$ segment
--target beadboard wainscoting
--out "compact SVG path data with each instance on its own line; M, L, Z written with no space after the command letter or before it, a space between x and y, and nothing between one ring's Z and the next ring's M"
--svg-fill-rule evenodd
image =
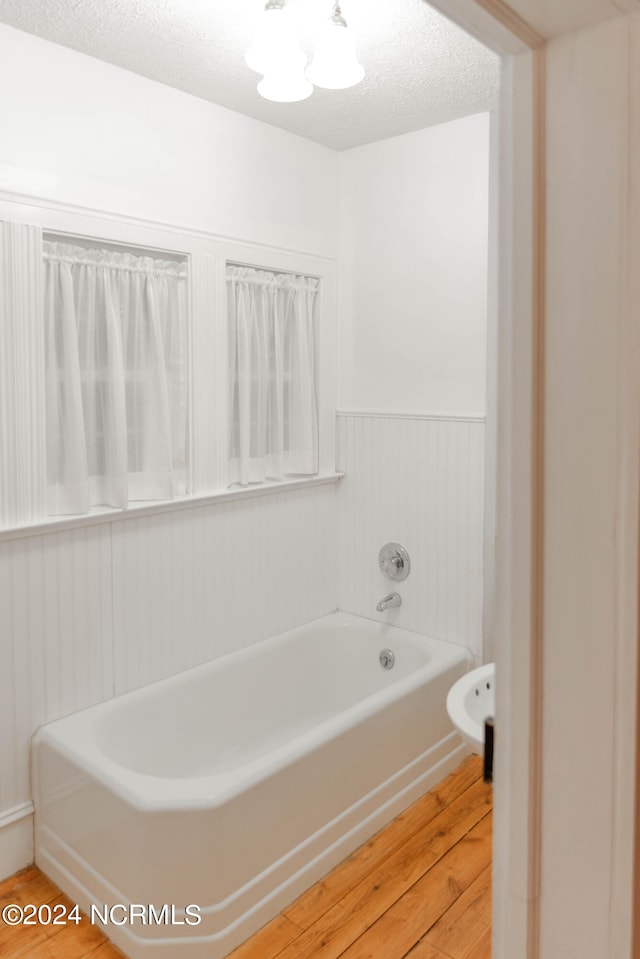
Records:
M322 616L337 607L337 569L334 556L336 530L335 513L335 485L269 496L235 500L220 509L207 507L137 519L113 527L113 558L115 689L118 695Z
M338 414L338 468L346 473L338 492L339 509L340 609L373 619L380 619L436 638L468 647L476 658L482 655L484 465L484 419L480 417L436 417L398 414L342 412ZM404 582L395 583L385 578L378 568L378 550L388 541L398 542L409 551L412 572ZM376 602L393 590L401 594L402 606L383 613L376 613Z
M337 607L336 528L336 485L325 485L286 491L12 539L0 542L0 630L5 638L5 657L0 670L0 879L31 862L33 856L31 787L29 757L31 736L39 725L250 644L326 614Z

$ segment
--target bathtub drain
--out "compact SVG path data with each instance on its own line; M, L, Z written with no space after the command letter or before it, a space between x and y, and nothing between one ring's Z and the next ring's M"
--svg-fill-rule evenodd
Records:
M390 649L386 648L380 652L379 657L379 661L381 665L384 669L390 669L394 667L395 661L395 655Z

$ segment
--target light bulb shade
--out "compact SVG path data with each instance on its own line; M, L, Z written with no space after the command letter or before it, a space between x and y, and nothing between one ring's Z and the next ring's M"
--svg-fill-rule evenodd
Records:
M313 86L305 76L303 56L302 62L296 65L281 64L270 69L257 86L258 92L263 98L277 102L286 103L302 101L310 96L313 91Z
M332 18L320 29L312 62L306 72L307 77L314 85L329 89L345 89L355 85L363 79L365 71L358 61L352 36L348 28L341 19Z
M282 63L305 61L304 55L299 47L288 12L285 5L273 5L267 4L257 28L253 44L245 55L245 61L252 70L263 75Z

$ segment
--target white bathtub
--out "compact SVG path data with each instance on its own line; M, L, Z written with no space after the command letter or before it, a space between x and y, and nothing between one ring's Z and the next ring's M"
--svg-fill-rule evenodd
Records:
M469 668L467 652L457 647L374 622L338 613L43 727L35 737L33 755L36 814L36 862L81 907L123 904L175 905L177 921L188 904L200 906L200 924L108 923L106 933L131 959L220 959L460 762L467 751L451 728L445 709L446 691ZM397 662L391 670L382 669L378 657L383 646L393 649ZM119 909L117 923L128 915Z

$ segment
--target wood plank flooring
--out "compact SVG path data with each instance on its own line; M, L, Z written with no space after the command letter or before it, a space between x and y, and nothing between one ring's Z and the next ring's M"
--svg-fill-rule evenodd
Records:
M450 959L491 959L491 788L482 782L482 762L473 756L435 788L420 799L230 955L229 959ZM80 925L8 927L0 921L0 958L9 959L122 959L122 955L85 917ZM32 867L0 884L0 909L7 904L72 904L37 868Z

